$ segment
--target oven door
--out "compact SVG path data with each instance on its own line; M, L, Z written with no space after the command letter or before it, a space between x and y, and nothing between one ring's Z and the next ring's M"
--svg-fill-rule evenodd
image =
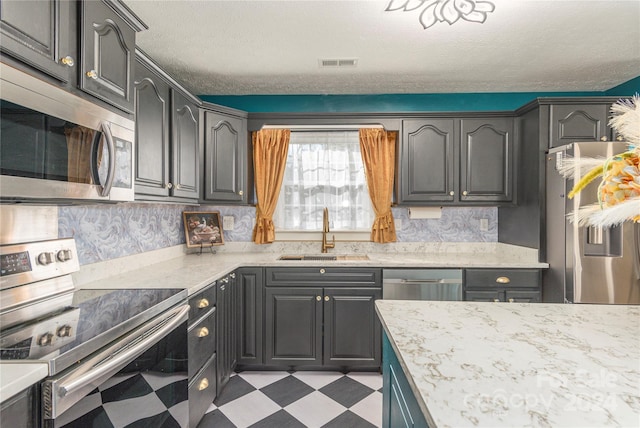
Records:
M0 63L0 134L0 170L2 185L0 196L3 200L75 200L134 201L134 122L129 119Z
M182 305L165 313L130 333L78 365L59 375L45 380L42 385L42 403L43 425L48 428L59 427L123 427L127 426L188 427L188 364L187 321L189 305Z

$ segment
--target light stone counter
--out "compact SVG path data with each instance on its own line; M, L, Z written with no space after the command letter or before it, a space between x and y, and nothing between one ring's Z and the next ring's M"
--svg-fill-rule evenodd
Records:
M301 261L278 261L280 255L318 254L319 243L281 243L259 246L248 243L230 244L217 248L217 254L213 254L206 249L202 254L184 254L185 246L179 246L84 266L74 276L76 287L96 289L131 288L187 288L190 295L197 292L212 282L240 267L265 266L319 266L328 267L363 266L397 268L409 267L428 268L492 267L503 268L547 268L548 264L537 262L537 250L497 243L469 243L400 244L385 252L381 251L390 247L377 244L361 243L354 244L338 243L339 249L329 254L366 254L369 260Z
M46 363L2 363L0 366L0 403L8 399L34 384L45 378L48 374L48 367Z
M486 427L539 426L546 427L596 427L611 426L640 427L640 306L454 302L378 301L376 307L390 341L426 418L437 427L481 426Z

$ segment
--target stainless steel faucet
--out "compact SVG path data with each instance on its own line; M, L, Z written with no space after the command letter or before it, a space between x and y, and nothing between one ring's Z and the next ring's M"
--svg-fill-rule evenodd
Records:
M322 245L322 253L327 253L327 249L331 248L335 248L335 234L331 243L327 242L327 234L329 231L329 217L328 208L325 207L323 211L323 222Z

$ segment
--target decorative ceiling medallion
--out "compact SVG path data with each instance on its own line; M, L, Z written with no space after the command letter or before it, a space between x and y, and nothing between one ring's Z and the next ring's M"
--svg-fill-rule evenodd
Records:
M439 22L448 22L450 25L461 19L472 22L484 23L488 13L495 11L495 5L489 1L459 0L390 0L385 11L396 11L401 10L407 12L423 9L420 14L419 19L425 30Z

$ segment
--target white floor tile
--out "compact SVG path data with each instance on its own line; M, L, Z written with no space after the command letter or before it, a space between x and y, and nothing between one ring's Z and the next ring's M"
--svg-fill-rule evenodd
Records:
M239 376L257 389L259 389L271 384L288 376L289 376L289 372L275 371L247 371L236 374Z
M371 423L378 427L382 427L382 393L376 391L350 408L351 411Z
M280 410L281 408L260 391L254 391L219 407L220 411L233 423L239 427L247 427L260 420Z
M313 428L320 427L336 417L348 409L332 400L318 391L314 392L291 404L284 409L309 428Z
M217 409L218 407L213 403L211 403L208 409L207 409L205 413L209 413Z
M347 376L377 391L379 389L383 386L382 384L383 382L381 374L376 372L350 372Z
M292 375L316 389L319 389L340 378L345 374L338 372L311 372L299 371L294 373Z
M162 402L153 392L144 396L114 402L104 403L103 407L114 426L125 426L137 420L156 415L168 410Z

